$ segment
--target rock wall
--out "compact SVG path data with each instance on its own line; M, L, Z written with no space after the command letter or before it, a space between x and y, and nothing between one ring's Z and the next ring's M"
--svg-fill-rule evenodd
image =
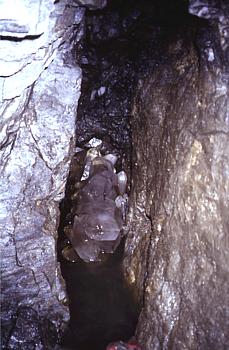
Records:
M59 331L68 318L68 309L63 304L65 297L65 291L60 275L56 255L56 243L60 201L64 195L66 179L68 174L69 162L74 150L76 109L80 93L81 77L81 69L77 66L74 51L83 34L84 9L68 1L34 0L22 1L10 1L0 2L0 33L1 37L0 54L0 105L1 125L0 134L1 198L0 217L2 248L1 256L2 282L2 349L54 349L59 336Z
M142 308L137 329L137 336L144 350L167 349L225 349L229 347L228 330L228 295L227 291L228 269L228 194L229 190L228 99L229 68L228 63L229 8L226 3L207 0L198 1L190 0L189 13L204 20L190 20L190 24L179 28L169 28L162 41L157 40L154 48L143 41L148 54L152 54L152 60L143 57L134 105L132 123L133 160L129 223L130 229L126 244L124 267L127 280L134 288L136 297ZM81 71L76 64L77 45L83 35L84 23L84 10L81 6L86 6L90 9L104 8L107 0L39 0L24 0L18 1L8 0L0 3L0 110L1 120L0 137L1 197L0 216L2 247L1 257L2 283L2 349L56 349L61 330L68 318L68 309L64 306L66 297L59 271L56 255L56 240L59 212L59 202L63 198L70 159L73 153L75 137L75 118L81 83ZM129 20L137 18L140 14L134 10ZM155 36L160 35L160 27L155 27ZM116 36L116 31L109 31L112 38ZM124 28L130 22L123 21Z
M139 79L133 111L132 125L133 151L133 173L129 221L130 229L126 243L124 266L126 277L135 290L136 297L142 307L137 329L137 337L144 350L169 349L225 349L229 347L228 324L229 303L228 290L229 265L228 242L229 225L228 221L229 167L229 109L228 18L229 5L212 6L217 2L197 1L190 1L189 12L208 20L198 21L178 30L170 29L166 40L162 45L156 62L152 61Z

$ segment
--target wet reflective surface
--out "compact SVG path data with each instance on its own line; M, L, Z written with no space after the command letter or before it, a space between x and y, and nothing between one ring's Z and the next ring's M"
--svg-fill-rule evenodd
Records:
M137 320L137 309L130 292L123 280L120 262L122 254L122 246L120 246L118 251L105 262L97 263L89 263L79 262L62 264L62 272L66 282L70 303L70 311L71 317L70 326L64 338L62 343L66 348L84 350L88 350L92 349L99 350L103 350L112 341L116 341L120 339L127 340L134 334Z

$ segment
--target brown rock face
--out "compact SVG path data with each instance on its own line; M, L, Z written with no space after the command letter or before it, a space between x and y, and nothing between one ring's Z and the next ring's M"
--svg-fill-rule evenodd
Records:
M161 46L158 61L150 66L139 81L132 119L133 143L133 172L131 200L132 204L129 217L130 229L126 244L126 255L124 263L127 280L134 286L138 300L142 305L137 331L139 341L145 350L168 349L225 349L229 347L228 320L228 286L229 266L228 243L229 146L228 137L228 62L226 58L227 47L221 47L222 39L217 22L204 22L195 34L188 27L173 35Z

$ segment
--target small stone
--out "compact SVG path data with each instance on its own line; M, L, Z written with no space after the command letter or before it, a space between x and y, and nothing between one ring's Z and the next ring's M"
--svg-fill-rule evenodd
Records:
M106 87L102 86L98 89L98 91L97 92L99 97L103 95L106 91Z

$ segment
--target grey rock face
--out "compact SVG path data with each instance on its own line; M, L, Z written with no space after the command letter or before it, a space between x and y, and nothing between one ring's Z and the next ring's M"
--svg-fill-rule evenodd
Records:
M56 244L59 209L59 202L63 196L70 160L74 145L75 117L81 82L81 71L74 61L72 42L77 42L82 34L83 10L73 7L67 2L54 3L50 1L42 1L33 6L33 1L27 2L22 1L17 4L22 12L13 11L4 13L0 22L1 35L5 36L1 42L0 56L1 94L1 135L0 139L1 147L0 163L1 167L1 197L0 218L2 245L2 320L3 334L2 347L9 349L32 349L36 347L48 349L53 349L58 339L59 330L68 317L67 308L62 304L66 297L63 284L61 280L56 255ZM19 14L26 14L31 5L34 10L26 17L20 18ZM35 330L29 333L28 326ZM20 36L19 40L14 40L14 36Z
M229 347L228 327L229 302L228 289L229 267L228 225L229 163L229 82L227 52L227 43L222 41L222 34L216 18L207 23L202 23L200 28L194 36L182 33L174 35L164 46L162 53L163 58L150 67L139 83L133 111L132 128L134 162L132 192L130 199L131 207L129 218L130 230L126 244L126 257L124 263L127 278L136 290L136 297L142 305L142 309L137 329L138 340L144 349L225 349ZM228 37L228 32L224 32L224 37Z
M0 92L1 90L0 101L2 102L22 95L25 89L33 84L44 70L54 59L63 37L67 38L66 27L79 24L82 18L83 13L82 9L78 10L74 17L74 12L71 7L66 7L64 2L55 5L50 1L45 1L40 8L33 4L34 11L37 10L37 18L33 18L31 13L32 22L37 20L34 25L38 29L40 17L45 19L42 30L35 32L28 32L24 39L20 38L16 40L7 40L11 37L14 38L15 34L7 30L7 26L2 28L2 36L0 51ZM18 12L22 14L29 11L24 2L19 1L17 6L24 8L24 11ZM12 15L8 6L9 16ZM68 28L68 33L70 33L70 28Z
M22 38L26 36L34 36L43 34L47 30L47 26L49 19L50 13L53 9L53 0L41 0L37 1L31 0L21 0L16 2L13 0L7 1L1 1L0 6L0 11L1 15L0 22L0 35L9 37L13 37Z

